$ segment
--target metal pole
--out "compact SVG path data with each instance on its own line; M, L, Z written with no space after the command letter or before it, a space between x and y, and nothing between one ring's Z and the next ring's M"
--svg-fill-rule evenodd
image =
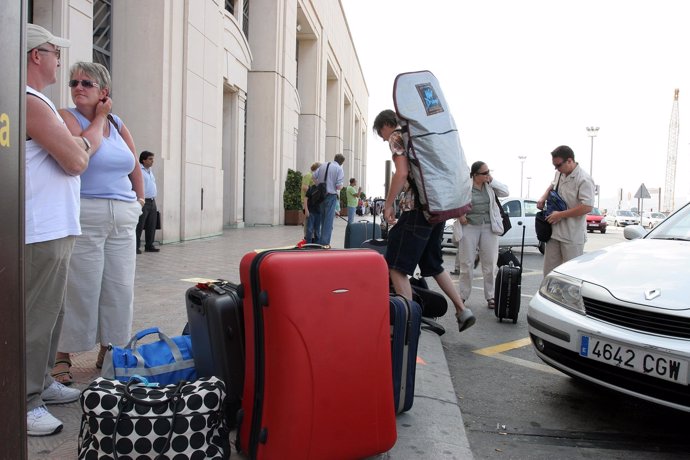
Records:
M523 195L523 184L524 180L523 179L523 175L524 161L525 161L527 157L525 156L518 156L518 157L521 162L521 173L520 192L520 196L522 199Z
M590 160L590 177L594 177L592 176L593 172L593 150L594 136L591 136L591 141Z

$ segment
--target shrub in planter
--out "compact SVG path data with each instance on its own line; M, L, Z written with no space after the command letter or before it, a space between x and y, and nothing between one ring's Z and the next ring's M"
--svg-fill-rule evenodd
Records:
M288 169L283 197L283 201L285 212L285 225L301 225L304 220L304 216L302 212L301 191L302 174L298 171Z

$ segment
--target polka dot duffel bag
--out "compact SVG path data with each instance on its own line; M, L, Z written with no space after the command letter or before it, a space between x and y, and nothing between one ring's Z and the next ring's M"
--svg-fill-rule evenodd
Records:
M160 386L148 383L144 377L135 376L127 383L98 377L81 394L80 401L83 412L78 442L78 458L88 460L181 459L227 459L230 455L229 433L223 409L226 392L224 382L215 377L204 377L192 382L181 382L176 385Z

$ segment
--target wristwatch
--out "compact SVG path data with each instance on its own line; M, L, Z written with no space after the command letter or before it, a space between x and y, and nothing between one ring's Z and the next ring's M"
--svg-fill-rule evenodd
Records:
M82 136L81 137L81 138L85 145L85 151L88 153L91 149L91 144L89 140L86 137Z

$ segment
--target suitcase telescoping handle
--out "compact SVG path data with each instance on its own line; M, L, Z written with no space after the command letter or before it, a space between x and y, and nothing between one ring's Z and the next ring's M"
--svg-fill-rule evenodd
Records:
M520 225L522 226L522 238L521 247L520 268L520 274L522 271L524 253L525 235L526 229L526 225L524 225L521 221Z

